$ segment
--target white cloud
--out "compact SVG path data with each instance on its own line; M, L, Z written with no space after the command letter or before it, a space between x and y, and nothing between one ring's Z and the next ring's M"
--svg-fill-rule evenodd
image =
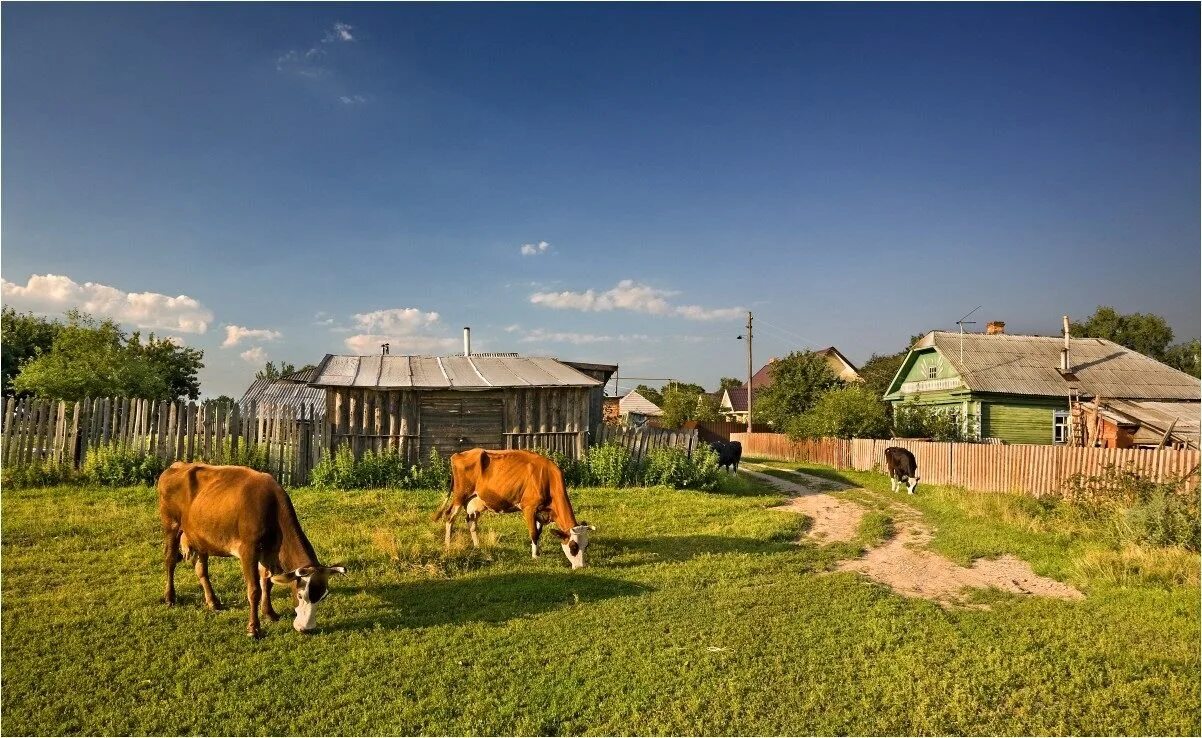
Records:
M551 332L540 328L529 331L519 340L523 342L535 342L568 343L578 345L619 341L642 341L651 340L649 336L642 334L610 336L586 333L564 332Z
M382 343L390 343L390 353L399 354L441 353L455 348L460 344L456 338L444 338L432 336L416 335L359 334L345 338L344 343L348 349L357 354L367 355L380 353Z
M171 335L165 337L164 341L165 340L177 347L182 348L187 346L186 342L182 337Z
M364 95L354 94L356 95L348 95L340 96L339 100L342 104L349 105L365 104L368 100Z
M394 308L364 313L354 314L353 319L360 329L369 332L405 335L413 334L422 329L437 324L440 316L437 312L424 312L416 308Z
M143 328L172 330L187 333L205 333L213 317L213 313L196 299L183 295L173 297L155 292L126 292L110 286L91 282L79 284L64 275L31 275L24 286L0 278L0 293L6 303L18 308L43 313L58 313L74 307L86 312Z
M508 333L512 333L517 331L521 328L520 324L514 324L506 326L503 330Z
M322 43L354 42L356 39L352 32L355 26L340 22L336 22L331 29L326 30Z
M520 249L521 255L526 256L540 255L545 253L550 249L550 244L545 241L540 241L536 244L523 244Z
M319 311L314 318L314 324L324 326L332 326L335 321L332 315L323 311Z
M293 74L313 79L323 78L329 74L330 70L316 63L316 59L324 55L324 51L314 48L302 53L292 49L276 58L276 68L278 72Z
M267 359L267 355L262 347L255 346L240 354L241 358L248 363L256 365L265 363Z
M234 325L225 325L226 337L222 344L223 349L237 346L242 340L274 341L280 339L283 335L278 331L263 329L255 329Z
M584 292L563 291L559 292L536 292L529 297L531 303L557 309L571 309L589 312L624 310L655 315L673 315L692 320L724 320L737 317L743 312L743 308L725 308L709 309L696 305L674 306L667 300L679 292L659 289L627 279L621 281L612 289L600 292L591 289Z

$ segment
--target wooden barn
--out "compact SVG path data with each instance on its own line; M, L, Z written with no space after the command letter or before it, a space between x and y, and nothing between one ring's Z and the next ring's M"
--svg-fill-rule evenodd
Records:
M357 455L366 450L394 449L413 462L435 449L443 456L475 447L494 449L549 448L578 458L587 446L592 416L593 394L604 383L556 359L508 354L475 354L446 357L387 355L365 356L325 355L308 386L325 390L326 415L324 447L334 449L348 442Z

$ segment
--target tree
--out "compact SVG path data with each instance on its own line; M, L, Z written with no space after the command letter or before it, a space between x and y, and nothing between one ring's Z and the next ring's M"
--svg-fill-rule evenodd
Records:
M156 340L152 333L146 344L142 346L138 332L133 334L131 342L153 366L156 373L166 381L166 397L171 399L186 398L194 400L199 397L200 391L199 370L203 368L203 351L198 349L178 346L169 339Z
M721 420L720 398L705 392L697 397L697 402L696 413L693 419L702 422L716 422Z
M1188 342L1172 345L1166 351L1165 363L1191 375L1197 377L1202 377L1202 347L1198 338Z
M791 353L771 364L772 383L767 387L757 390L754 397L756 419L774 424L777 428L786 428L791 421L809 410L826 391L842 386L843 382L836 377L823 356L810 351Z
M265 365L263 370L256 372L255 379L262 379L275 380L290 374L315 368L315 364L308 364L299 368L288 362L281 362L278 369L273 361L268 361Z
M207 407L219 406L230 407L238 402L233 398L227 395L221 395L217 397L204 400L202 404Z
M155 363L143 355L140 345L130 343L117 324L109 319L99 323L87 315L72 310L56 336L50 350L25 363L13 381L13 387L16 391L65 400L77 400L87 397L123 396L147 398L166 398L168 383L158 372Z
M1107 306L1099 306L1091 316L1082 323L1070 323L1070 334L1075 337L1090 337L1107 339L1138 352L1162 361L1166 358L1166 353L1173 338L1173 332L1164 317L1148 313L1119 314L1114 308Z
M863 381L863 386L871 391L879 400L887 393L890 384L900 368L908 354L908 350L904 350L894 354L884 355L873 354L860 368L859 373Z
M198 371L203 367L203 351L177 346L168 339L156 340L152 334L145 344L137 332L128 337L113 320L97 321L87 314L72 310L67 313L65 324L59 324L51 346L23 364L12 383L14 391L67 400L77 400L87 397L133 397L153 399L177 399L184 396L194 399L199 395Z
M50 350L55 339L62 327L61 322L37 316L31 313L17 313L12 307L6 306L0 312L0 362L2 366L2 380L0 390L5 397L13 393L12 382L24 363Z
M697 384L672 382L665 386L661 394L662 404L659 405L664 412L659 421L663 426L673 428L680 427L685 421L697 419L699 408L699 401L705 394L704 388Z
M745 381L737 378L729 377L723 377L720 379L719 392L735 389L742 387Z
M829 390L820 396L812 408L794 419L786 426L787 433L794 439L805 437L865 438L885 438L889 435L890 421L884 405L872 389L862 385L850 385Z

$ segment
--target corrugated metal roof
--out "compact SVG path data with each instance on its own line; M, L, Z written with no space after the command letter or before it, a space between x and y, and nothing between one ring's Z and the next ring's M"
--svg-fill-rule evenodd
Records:
M397 389L410 388L433 389L487 389L497 387L598 387L600 382L552 358L509 356L460 356L438 357L393 355L349 356L327 355L318 366L310 385L317 387L341 387L346 386Z
M648 416L659 416L663 415L663 411L656 405L635 391L631 391L620 399L619 406L621 415L632 413Z
M303 406L313 405L314 417L324 417L325 407L325 390L285 379L272 380L268 379L256 379L248 388L238 403L240 412L247 413L252 405L285 405L299 409Z
M1058 371L1063 338L1047 336L963 334L963 358L961 362L961 333L934 331L915 344L915 350L933 345L960 375L966 386L973 391L1046 396L1065 396L1068 392L1068 384ZM1081 391L1085 394L1108 398L1175 400L1197 400L1202 398L1198 379L1111 341L1094 338L1071 338L1069 348L1070 368L1079 380Z

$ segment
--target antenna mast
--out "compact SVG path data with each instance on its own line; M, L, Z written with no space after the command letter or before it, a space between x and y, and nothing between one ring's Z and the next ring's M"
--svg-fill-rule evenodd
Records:
M964 325L972 324L976 324L976 321L967 321L966 319L982 307L982 305L979 305L955 323L959 326L960 340L960 363L963 367L963 347Z

